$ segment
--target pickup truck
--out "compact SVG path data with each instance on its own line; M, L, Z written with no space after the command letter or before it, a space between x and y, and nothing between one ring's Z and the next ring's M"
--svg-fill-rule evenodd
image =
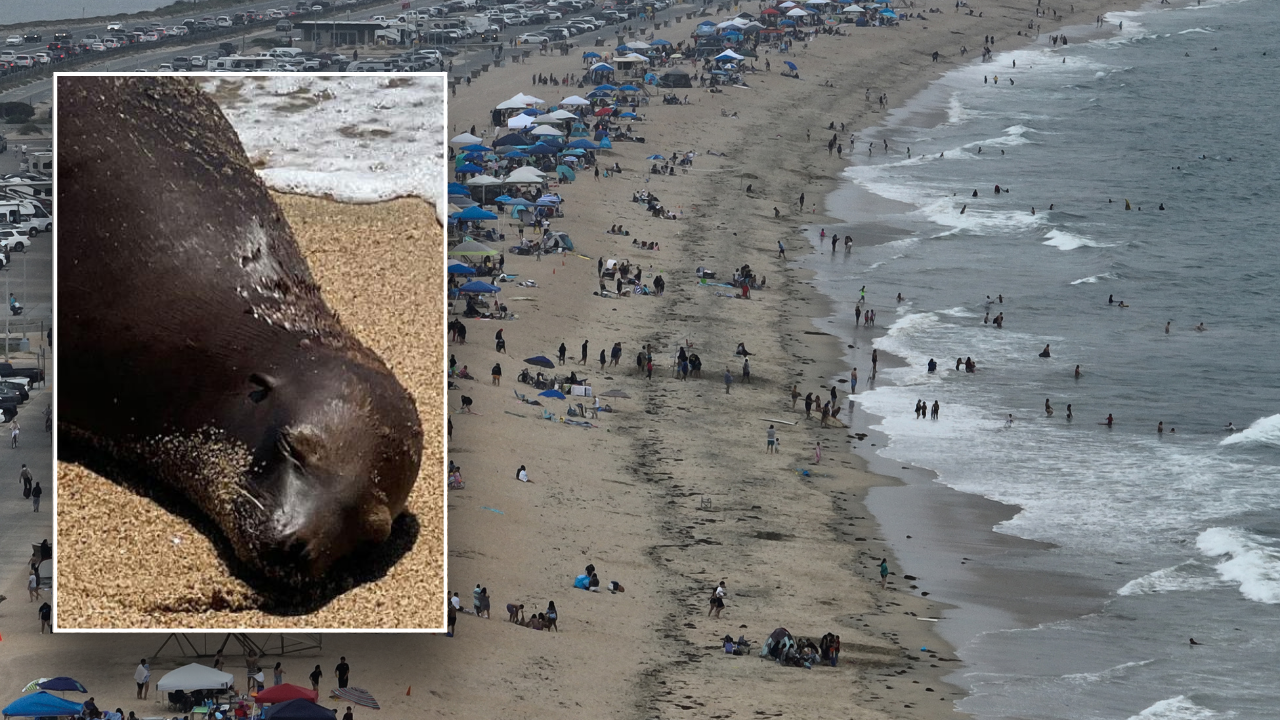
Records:
M0 362L0 378L15 377L27 378L30 384L43 383L45 379L44 371L38 368L16 368L10 363L6 363Z

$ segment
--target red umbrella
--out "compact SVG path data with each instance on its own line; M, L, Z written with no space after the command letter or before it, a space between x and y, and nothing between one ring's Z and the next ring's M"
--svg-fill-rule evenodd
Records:
M764 15L778 15L782 13L772 8L768 8L761 12Z
M257 694L256 701L261 704L271 704L299 698L308 700L314 703L318 701L318 693L310 689L288 683L284 683L265 689Z
M613 109L612 107L603 107L598 110L593 114L596 116L603 116L611 114Z

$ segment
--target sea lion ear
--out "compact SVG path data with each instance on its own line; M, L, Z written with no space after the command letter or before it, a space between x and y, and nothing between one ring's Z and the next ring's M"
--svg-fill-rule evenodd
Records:
M249 393L250 399L255 403L259 403L266 399L271 392L277 386L277 381L271 376L258 373L253 373L248 380L258 388Z

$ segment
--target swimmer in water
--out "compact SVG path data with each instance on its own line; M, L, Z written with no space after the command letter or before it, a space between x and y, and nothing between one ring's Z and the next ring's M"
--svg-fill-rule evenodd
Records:
M1050 352L1050 345L1046 344L1045 348L1038 356L1042 358L1047 358L1051 357Z
M1073 419L1072 406L1071 404L1067 404L1067 412L1066 419L1069 421Z
M1161 435L1164 433L1163 423L1162 421L1158 423L1157 432L1157 433Z
M1008 414L1005 424L1005 427L1008 428L1012 426L1014 418L1012 414Z
M1166 323L1165 331L1164 329L1165 334L1170 334L1170 332L1171 320Z
M1081 376L1081 370L1080 365L1076 365L1075 367L1074 374L1075 379L1079 379Z
M1207 329L1202 321L1201 323L1197 325L1194 329L1202 332L1207 330Z
M1232 422L1228 422L1226 426L1224 427L1224 431L1229 432L1235 432L1238 430L1234 426Z
M1046 398L1045 405L1045 412L1048 417L1053 417L1054 411L1050 403L1049 398Z
M1114 295L1109 295L1108 302L1109 305L1114 304Z
M1119 301L1118 306L1118 307L1122 308L1126 308L1130 307L1128 304L1123 301Z
M1108 414L1106 420L1103 424L1110 428L1113 426L1113 418L1112 414Z

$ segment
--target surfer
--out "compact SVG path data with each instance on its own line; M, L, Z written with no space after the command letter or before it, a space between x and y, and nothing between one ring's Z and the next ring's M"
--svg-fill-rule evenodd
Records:
M1106 420L1103 424L1109 428L1113 427L1113 418L1112 414L1108 414Z
M1226 426L1224 427L1224 431L1233 433L1237 431L1232 422L1228 422Z

